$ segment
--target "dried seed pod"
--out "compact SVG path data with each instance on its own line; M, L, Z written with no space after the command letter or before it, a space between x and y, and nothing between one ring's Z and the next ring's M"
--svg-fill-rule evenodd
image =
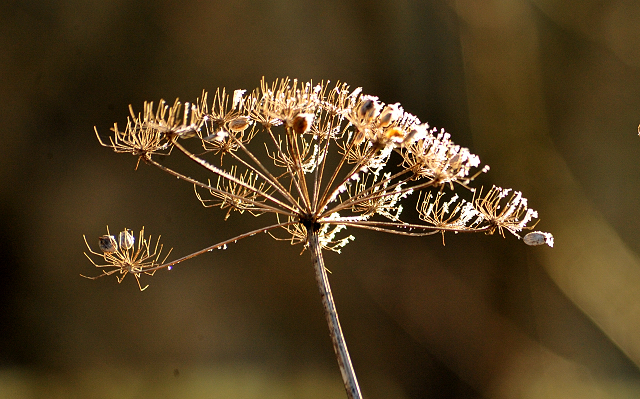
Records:
M404 139L403 144L406 145L420 140L424 140L428 135L429 124L425 123L426 124L416 124L412 126L407 134Z
M378 126L383 128L388 126L395 121L401 117L402 113L402 108L399 103L395 103L397 104L388 105L384 108L379 117Z
M132 248L135 242L135 238L133 234L132 230L126 229L125 227L124 231L123 231L119 233L118 242L119 247L124 250L128 250L128 249Z
M118 248L117 243L114 236L110 235L104 235L98 238L99 241L98 244L100 250L105 253L111 253L116 252Z
M296 116L291 122L291 126L295 134L301 134L305 133L309 130L313 123L314 119L314 115L309 113L301 113Z
M539 231L535 231L527 234L523 239L524 243L531 246L537 246L546 244L553 248L554 243L554 239L553 234Z
M375 117L377 113L380 106L377 102L377 97L368 96L364 96L362 101L357 111L358 116L366 122L368 122Z
M240 116L230 121L228 125L230 130L234 132L240 132L245 130L249 125L250 121L248 117L244 116Z

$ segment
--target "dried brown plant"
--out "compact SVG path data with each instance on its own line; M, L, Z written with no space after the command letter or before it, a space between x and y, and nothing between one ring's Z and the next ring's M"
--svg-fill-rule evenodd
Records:
M143 274L151 275L158 269L169 268L183 261L260 232L269 232L275 239L285 239L309 249L338 361L349 398L360 398L361 394L341 330L322 256L323 248L338 252L355 237L342 232L350 227L409 236L423 236L441 233L443 238L447 232L501 234L508 232L518 238L523 230L531 229L537 213L527 207L527 202L520 192L494 187L485 195L471 187L474 178L489 167L480 168L479 157L452 142L449 133L437 130L402 109L399 104L384 104L375 97L362 94L360 88L350 91L346 84L303 83L286 78L269 84L263 80L258 88L248 94L245 90L236 90L230 100L225 89L218 89L209 109L206 92L194 104L176 102L170 107L163 100L154 111L153 103L145 103L143 113L136 115L132 110L124 132L115 124L108 142L99 137L101 144L119 152L132 154L145 163L193 184L203 205L227 209L226 220L233 210L258 216L273 215L274 220L262 227L169 262L160 261L157 243L154 252L140 234L136 253L107 238L99 253L90 249L90 253L104 258L108 265L93 264L101 268L115 268L97 277L119 272L118 282L129 272L138 279ZM169 155L178 152L215 177L204 182L159 163L158 154ZM529 245L553 244L553 235L542 232L532 232L523 241ZM402 221L403 204L416 200L417 222ZM473 193L469 202L455 192L446 200L447 192L459 189ZM285 238L279 237L275 230L284 231ZM203 197L207 190L211 198Z
M102 269L102 274L93 277L87 276L82 276L86 278L94 279L115 274L119 284L123 281L127 274L132 274L135 278L140 290L145 290L148 286L142 287L140 283L140 276L144 274L152 276L155 272L154 267L164 263L171 252L171 249L160 261L163 246L160 242L159 236L152 248L151 237L147 238L144 237L144 228L142 228L139 234L136 247L135 243L136 239L130 229L125 229L119 233L117 241L114 236L110 235L108 227L107 228L107 234L99 237L98 244L100 252L94 251L88 243L85 236L84 240L90 254L103 258L106 264L97 264L85 251L85 255L95 267Z

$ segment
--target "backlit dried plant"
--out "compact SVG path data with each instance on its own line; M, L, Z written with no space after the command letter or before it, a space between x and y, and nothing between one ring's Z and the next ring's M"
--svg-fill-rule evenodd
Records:
M132 274L135 278L141 292L149 286L142 287L140 283L140 276L144 274L152 276L155 272L155 267L164 263L171 252L171 249L160 261L163 245L159 243L160 237L156 240L155 245L151 245L151 238L144 238L144 228L140 231L137 242L137 248L135 244L136 239L131 230L125 229L119 233L117 241L114 236L110 235L108 227L107 228L107 234L99 237L98 242L99 252L93 250L84 236L85 243L90 254L101 257L107 264L97 264L86 252L85 254L92 264L98 268L102 269L102 274L93 277L83 276L84 278L94 279L115 274L119 283L121 283L127 274Z
M218 89L209 108L206 92L193 104L175 101L172 107L161 101L155 110L152 103L145 103L142 115L131 112L124 132L114 125L113 134L108 140L99 139L101 144L121 153L131 153L141 161L194 185L197 197L204 206L215 206L227 210L225 220L235 211L256 216L272 215L273 219L262 228L245 233L170 262L161 261L157 242L153 251L140 233L137 252L107 235L100 238L100 252L89 249L90 253L104 258L107 265L93 264L103 270L103 276L117 273L119 283L128 272L135 276L140 288L139 277L154 272L261 232L301 245L310 252L332 340L349 398L361 398L360 391L342 333L326 273L322 253L323 248L338 252L355 238L345 229L358 228L409 236L422 236L447 233L496 232L503 236L507 232L519 238L522 231L530 228L538 214L530 208L520 192L494 187L485 194L471 187L474 178L489 167L480 168L479 156L452 142L449 133L432 128L404 110L399 104L384 104L375 97L362 94L360 88L350 91L346 84L300 83L296 80L283 79L269 84L263 80L258 88L249 94L244 90L236 90L230 98L225 89ZM212 175L211 179L201 181L164 165L157 155L172 155L178 152ZM524 237L527 245L553 245L553 235L534 231ZM412 200L416 204L407 208L415 212L412 219L403 219L403 211ZM471 200L464 200L457 190L470 193Z

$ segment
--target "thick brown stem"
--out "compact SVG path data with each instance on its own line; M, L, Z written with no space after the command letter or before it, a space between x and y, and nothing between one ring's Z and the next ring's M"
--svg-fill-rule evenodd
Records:
M325 315L329 328L331 338L344 383L347 395L349 399L361 399L362 397L355 373L350 358L341 328L326 271L319 241L318 233L313 228L309 228L307 236L309 248L315 272L317 282L320 292Z

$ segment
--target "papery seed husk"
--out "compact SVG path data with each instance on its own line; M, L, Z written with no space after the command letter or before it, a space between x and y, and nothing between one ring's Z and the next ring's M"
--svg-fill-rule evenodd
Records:
M244 131L249 125L249 120L246 116L241 116L229 122L229 128L231 131L238 132Z
M135 242L135 238L131 230L127 229L125 229L125 230L119 233L118 242L119 245L121 249L127 250L133 247L133 246Z
M371 117L375 108L374 100L368 99L361 104L358 110L358 115L362 118L371 118Z
M546 244L553 248L554 240L553 235L549 233L539 231L535 231L527 234L523 239L524 243L531 246L538 246Z
M98 238L99 242L98 241L98 246L101 251L105 253L111 253L116 252L118 248L117 243L114 236L110 235L104 235Z
M308 114L300 114L295 117L291 123L294 133L298 134L302 134L307 132L310 128L313 122L314 116L313 114Z

